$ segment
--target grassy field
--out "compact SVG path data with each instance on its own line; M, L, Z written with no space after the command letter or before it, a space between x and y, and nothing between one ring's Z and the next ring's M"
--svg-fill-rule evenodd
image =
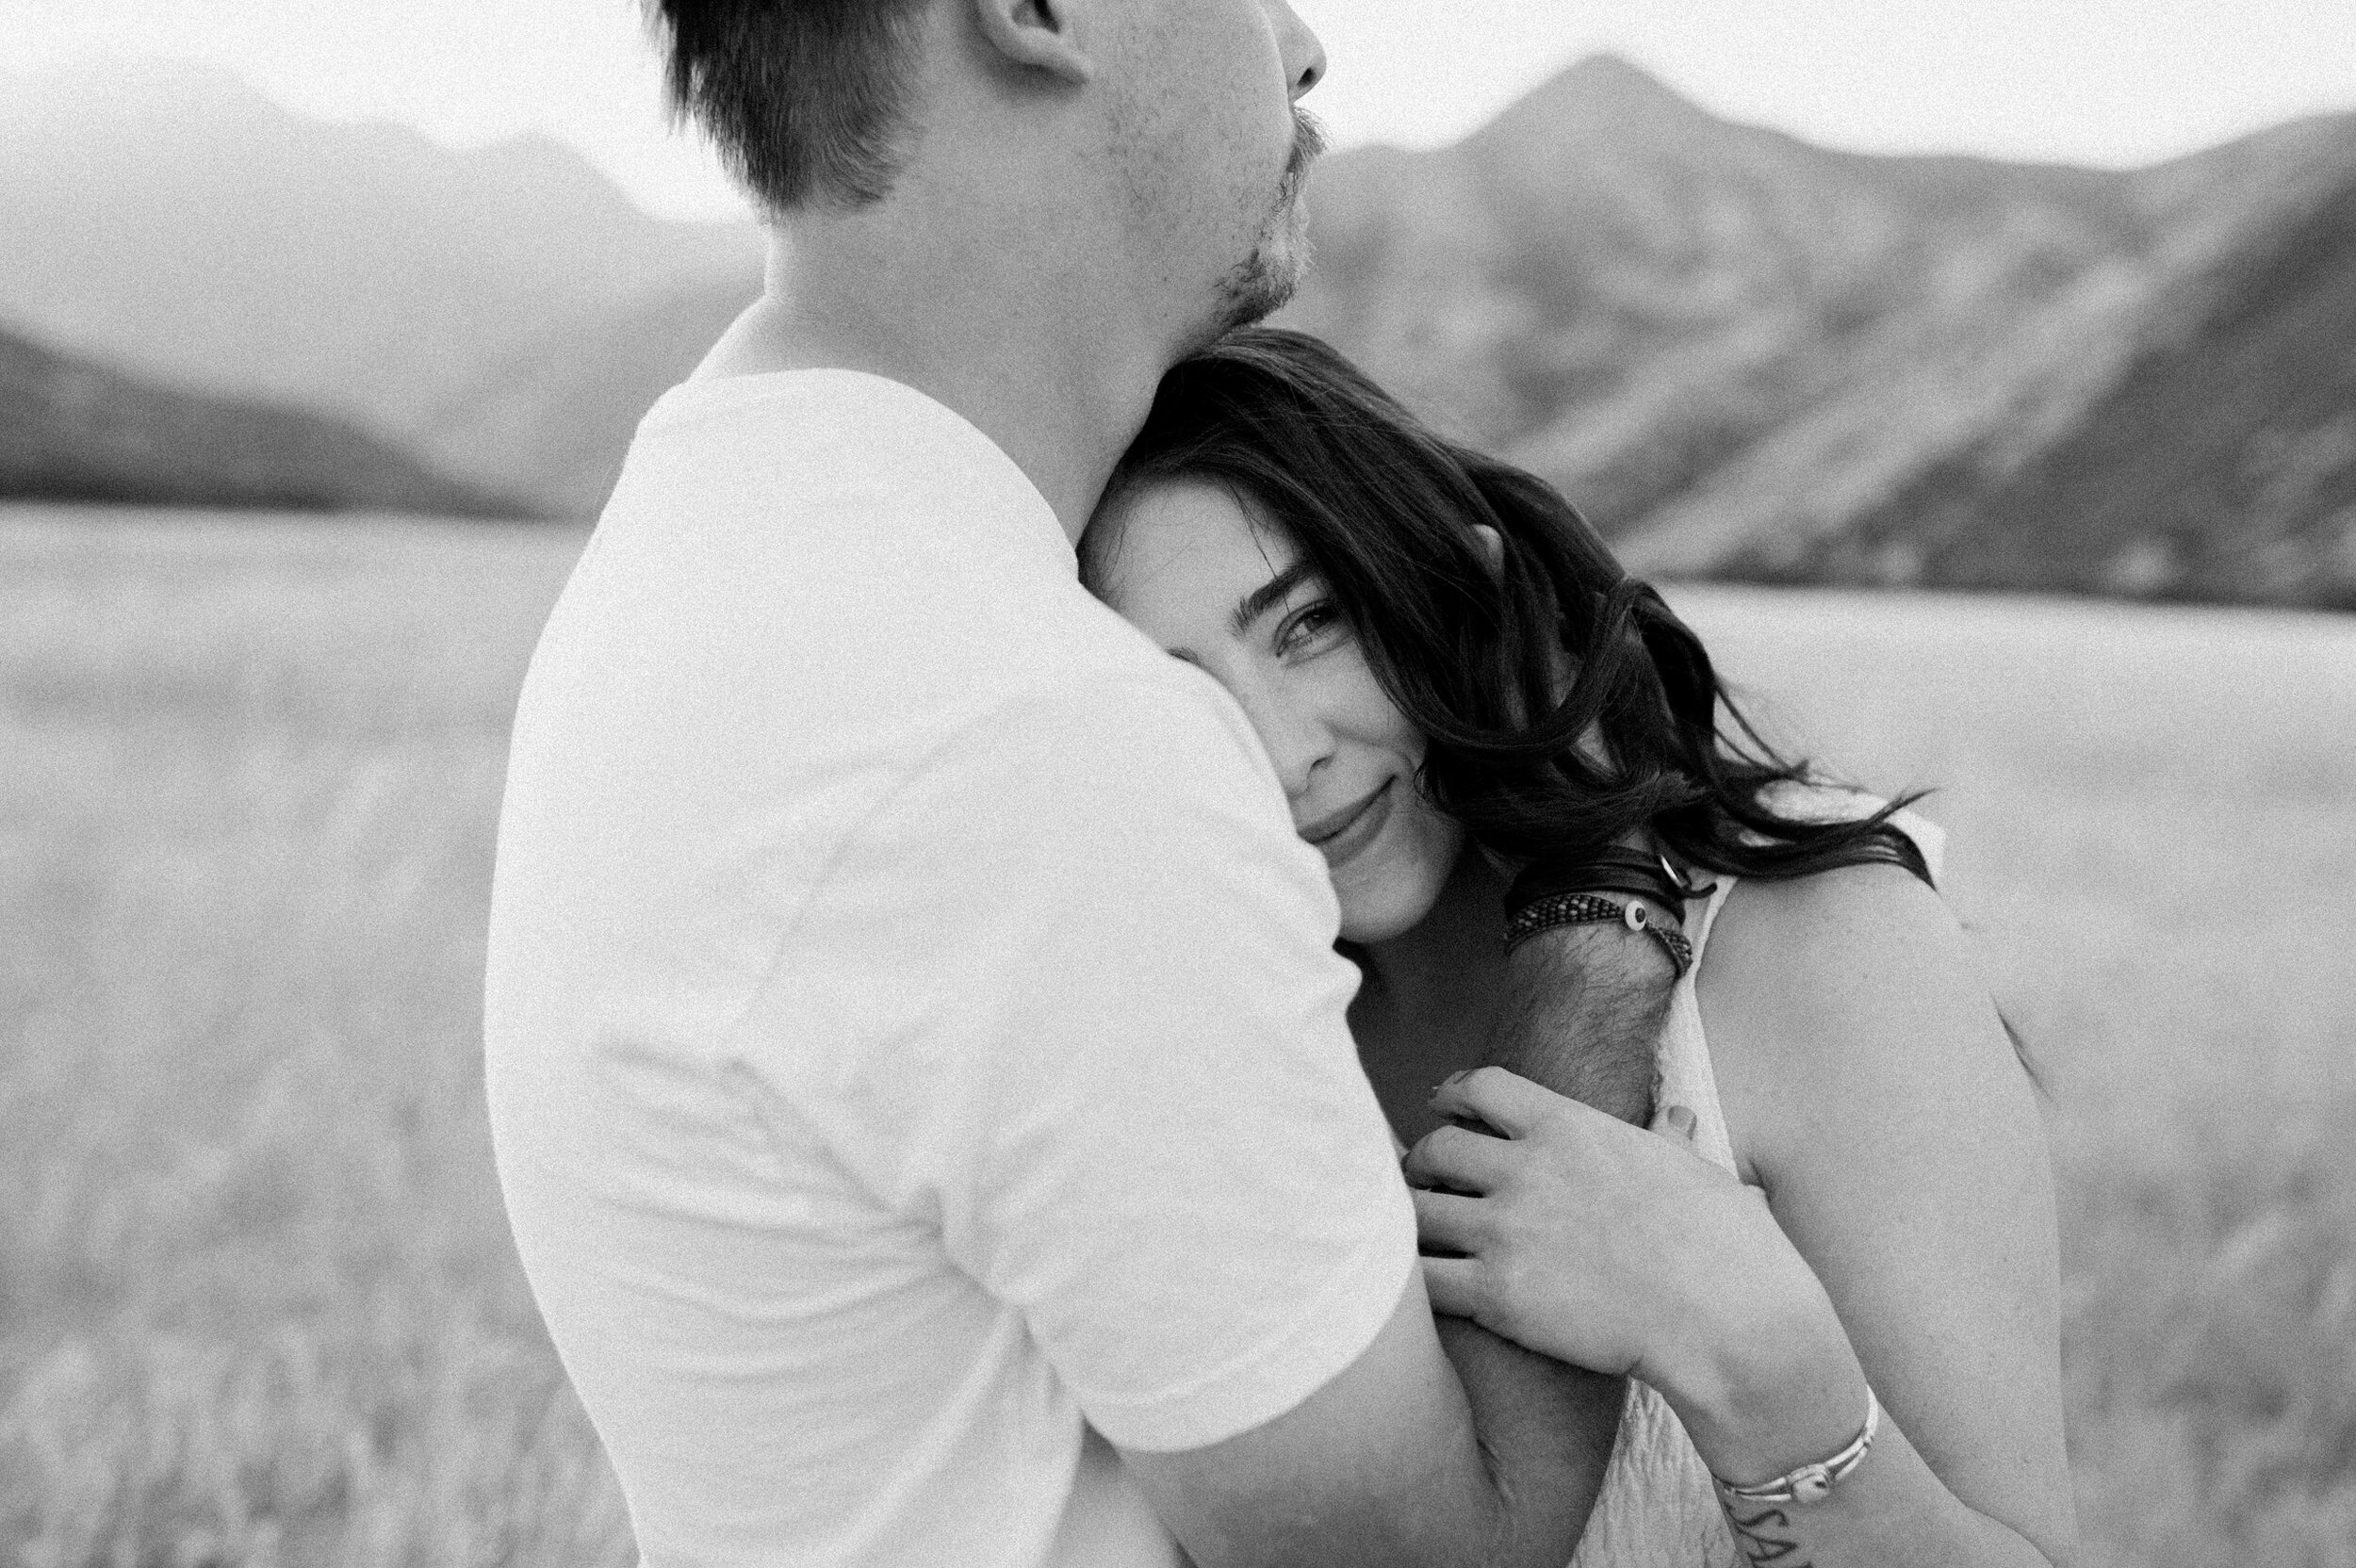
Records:
M580 535L499 526L88 514L18 508L0 524L0 1560L26 1568L625 1564L628 1522L517 1278L493 1189L478 1098L478 953L504 732L515 680ZM2050 1088L2064 1204L2072 1446L2093 1564L2356 1565L2356 619L1693 589L1676 596L1781 727L1870 784L1942 786L1928 809L1954 831L1950 880Z

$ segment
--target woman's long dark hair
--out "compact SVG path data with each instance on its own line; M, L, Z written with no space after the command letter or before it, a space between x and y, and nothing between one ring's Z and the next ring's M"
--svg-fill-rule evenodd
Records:
M1302 334L1265 328L1236 332L1167 374L1148 420L1115 474L1100 514L1117 522L1082 539L1082 575L1095 586L1108 568L1121 499L1150 483L1187 478L1224 484L1249 500L1299 548L1350 622L1376 679L1429 743L1420 787L1479 843L1514 860L1581 857L1646 828L1682 862L1722 874L1784 879L1853 864L1890 863L1931 882L1921 850L1888 819L1915 794L1856 820L1818 821L1775 808L1776 785L1812 781L1807 764L1779 756L1752 727L1720 684L1702 643L1650 586L1630 577L1568 501L1543 480L1434 433L1326 344ZM1493 570L1474 525L1493 527L1505 541L1501 570Z

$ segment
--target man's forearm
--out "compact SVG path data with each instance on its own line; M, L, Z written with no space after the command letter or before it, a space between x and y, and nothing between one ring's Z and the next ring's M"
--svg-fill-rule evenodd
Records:
M1576 1539L1598 1497L1613 1446L1626 1391L1625 1380L1585 1371L1519 1347L1464 1318L1437 1318L1443 1347L1460 1380L1471 1408L1481 1455L1497 1493L1504 1539L1495 1544L1490 1561L1521 1562L1530 1543Z
M1508 991L1485 1059L1625 1119L1643 1123L1652 1112L1658 1043L1677 976L1658 944L1622 926L1577 925L1540 933L1518 945L1509 960ZM1517 1544L1582 1529L1602 1488L1625 1397L1625 1380L1589 1372L1522 1348L1464 1319L1441 1318L1442 1342L1471 1404L1482 1455L1497 1488L1505 1539L1497 1544L1497 1560L1513 1560Z
M1616 923L1571 925L1540 932L1518 945L1508 959L1507 995L1484 1059L1628 1122L1644 1125L1652 1118L1658 1048L1677 979L1674 964L1656 941Z

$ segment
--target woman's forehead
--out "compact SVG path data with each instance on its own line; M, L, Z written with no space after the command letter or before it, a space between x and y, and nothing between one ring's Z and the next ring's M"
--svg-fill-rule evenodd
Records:
M1113 519L1112 580L1116 592L1124 586L1142 589L1149 579L1176 575L1190 579L1215 579L1253 588L1290 570L1301 556L1296 544L1268 518L1264 508L1249 495L1214 480L1185 478L1156 482L1127 498Z

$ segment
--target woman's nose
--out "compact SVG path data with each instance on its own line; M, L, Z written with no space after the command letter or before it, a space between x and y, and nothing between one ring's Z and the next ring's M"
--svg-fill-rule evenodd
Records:
M1289 700L1281 693L1261 692L1246 704L1249 716L1289 798L1301 796L1308 790L1317 768L1332 756L1334 745L1333 730L1310 705Z

